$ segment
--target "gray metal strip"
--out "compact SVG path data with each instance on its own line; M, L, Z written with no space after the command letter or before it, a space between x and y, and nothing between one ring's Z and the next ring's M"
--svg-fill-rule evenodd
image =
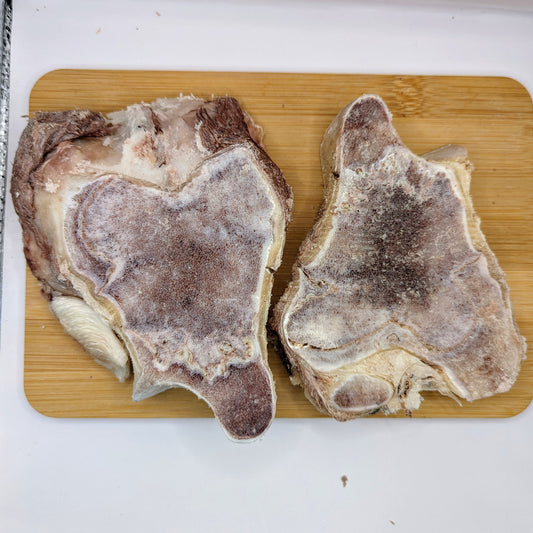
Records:
M10 53L12 21L12 0L3 0L0 7L0 22L1 26L0 43L0 317L1 314L2 274L3 252L4 228L4 220L6 193L7 167L8 139L9 99L10 69Z

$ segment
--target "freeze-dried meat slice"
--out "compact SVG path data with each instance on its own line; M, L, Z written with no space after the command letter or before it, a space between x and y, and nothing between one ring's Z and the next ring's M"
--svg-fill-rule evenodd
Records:
M207 401L230 438L236 439L257 438L270 424L275 412L275 389L267 359L265 326L274 271L279 267L293 196L282 175L261 146L261 131L232 98L202 99L187 97L134 105L109 117L83 110L36 114L22 135L13 170L12 195L22 225L26 257L60 321L97 361L112 369L121 381L129 375L130 358L134 369L134 399L144 399L171 387L186 387Z
M293 280L275 308L273 320L285 350L293 381L302 385L309 399L321 410L342 421L379 410L392 412L419 408L422 390L435 390L472 401L508 390L516 379L526 347L514 320L505 277L482 233L469 196L470 168L465 149L451 145L419 158L405 147L392 125L392 118L384 102L377 96L365 95L351 103L341 112L326 131L320 151L325 182L325 199L314 227L302 245L293 270Z

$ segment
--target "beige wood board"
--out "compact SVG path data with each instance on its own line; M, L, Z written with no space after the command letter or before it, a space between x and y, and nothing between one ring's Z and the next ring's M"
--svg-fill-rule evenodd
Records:
M266 132L264 140L269 155L280 166L293 189L295 202L294 217L289 229L283 263L276 276L272 301L277 301L289 279L291 267L299 245L313 223L322 195L322 180L318 153L322 135L334 116L349 102L364 93L376 93L384 98L394 116L394 123L405 144L419 155L450 142L465 145L475 166L472 182L473 201L490 245L507 275L517 321L523 335L533 345L533 107L530 96L523 86L510 78L493 77L264 73L121 71L117 70L56 70L45 75L37 81L31 93L29 112L82 108L89 108L106 113L136 102L191 93L203 97L226 94L235 96ZM187 390L174 389L137 403L131 400L132 382L119 383L109 371L98 365L66 334L50 312L36 281L28 270L27 278L24 379L26 396L33 407L43 414L58 417L204 417L213 416L206 404ZM433 393L424 393L425 400L415 417L505 417L515 415L528 406L533 396L533 362L530 351L515 386L507 393L459 406L452 400ZM269 354L278 394L277 417L322 417L306 400L300 388L292 386L277 354L272 349Z

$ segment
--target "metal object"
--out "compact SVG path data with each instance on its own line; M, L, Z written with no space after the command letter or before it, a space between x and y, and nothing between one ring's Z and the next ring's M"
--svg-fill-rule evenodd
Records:
M0 22L1 26L0 43L0 303L1 301L3 249L5 200L6 191L7 169L8 131L9 107L10 56L12 17L12 0L2 0L0 7Z

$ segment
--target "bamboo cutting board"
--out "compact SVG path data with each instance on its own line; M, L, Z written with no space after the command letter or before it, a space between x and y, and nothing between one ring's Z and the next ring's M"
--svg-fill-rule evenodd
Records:
M281 168L294 191L294 219L289 228L283 263L276 276L272 302L277 301L289 279L291 266L300 243L312 225L323 193L318 151L323 133L333 118L347 103L364 93L376 93L384 98L394 116L394 123L406 145L419 155L448 143L463 144L476 168L472 181L473 200L489 243L507 275L518 325L529 344L533 345L533 107L529 93L517 82L508 78L255 73L58 70L47 74L37 81L31 93L29 112L76 108L89 108L106 113L136 102L191 93L204 97L227 94L237 97L243 106L264 129L267 152ZM37 283L28 270L27 280L24 378L26 396L33 407L43 414L58 417L211 417L209 407L185 389L174 389L138 403L131 401L131 382L119 383L110 372L96 364L60 327L40 295ZM533 359L530 351L515 386L507 393L459 406L452 400L433 393L424 393L425 400L415 417L505 417L515 415L528 406L533 396ZM277 417L322 417L306 400L300 388L292 386L276 353L270 351L270 363L275 377L278 397Z

